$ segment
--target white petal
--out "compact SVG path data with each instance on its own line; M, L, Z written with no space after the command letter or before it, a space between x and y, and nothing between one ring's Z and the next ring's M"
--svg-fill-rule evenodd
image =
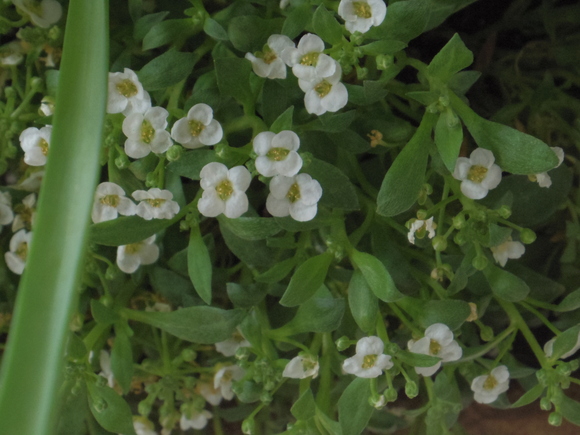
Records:
M152 107L146 111L144 117L151 123L152 127L156 130L164 130L167 126L167 118L169 114L167 110L161 107Z
M294 42L288 37L284 35L278 34L272 34L268 39L267 43L270 48L275 52L279 54L285 49L289 47L294 47Z
M141 264L146 265L152 264L152 263L156 262L159 257L159 247L155 244L148 244L143 246L139 252L139 256L141 261Z
M285 199L277 199L270 193L267 198L266 205L267 210L272 216L277 217L284 217L289 215L290 211L290 204L289 200Z
M286 194L287 195L290 188L295 182L295 177L289 177L278 175L273 178L270 182L269 186L270 192L275 198L280 199L286 198Z
M131 139L127 139L125 142L124 149L127 156L136 159L142 158L148 155L151 151L148 145L138 140Z
M141 137L141 130L144 118L143 114L139 113L133 113L126 117L123 122L122 126L122 130L125 135L129 138L139 140Z
M335 72L338 64L336 60L325 54L321 54L318 59L315 69L316 76L322 78L332 76Z
M248 188L251 182L251 174L245 166L237 166L229 170L228 174L228 178L230 179L234 186L235 190L242 191L240 192L245 192Z
M249 207L248 199L245 193L237 191L235 191L231 196L225 203L224 215L229 218L234 219L239 217L247 211Z
M453 177L458 180L462 180L466 179L469 171L472 165L470 159L463 157L459 157L456 161L456 165L453 173Z
M433 375L440 367L441 366L441 362L439 362L434 365L430 367L415 367L415 369L416 373L426 377Z
M487 195L488 191L485 187L480 184L471 181L466 179L464 179L461 184L461 190L463 194L469 198L477 200L483 198Z
M215 120L211 120L207 126L203 129L199 135L199 141L205 145L214 145L221 141L223 137L223 131L221 126L219 122Z
M218 184L224 179L228 176L228 168L224 164L216 162L212 162L205 165L200 172L200 177L201 179L200 184L203 189L207 189L210 187L214 187Z
M482 166L489 169L493 165L495 161L494 155L491 151L484 148L477 148L471 153L470 158L471 164L474 165Z
M188 112L187 117L188 120L194 120L198 121L207 126L211 122L213 118L213 112L212 108L208 105L203 103L195 104Z
M266 177L271 177L279 174L276 163L277 163L264 156L258 156L255 161L255 165L257 172Z
M312 220L316 216L317 212L317 204L311 205L306 205L296 202L298 203L290 204L290 214L293 219L297 221L303 222Z
M172 140L171 140L169 132L164 130L160 130L162 131L157 131L154 137L149 146L152 151L157 154L160 154L167 151L173 144Z
M191 132L190 134L189 119L187 118L182 118L177 121L173 124L171 131L171 137L177 142L183 145L191 141L192 137Z
M346 87L341 83L337 83L332 86L331 91L325 97L321 99L321 104L327 111L334 112L338 111L346 105L348 101L348 93Z
M502 171L498 165L492 164L493 165L489 168L485 178L481 184L482 186L489 190L493 189L498 186L501 181L502 175Z
M425 331L425 336L438 342L442 346L446 346L450 344L453 340L453 333L446 324L440 323L435 323L427 328Z
M322 106L320 97L318 95L315 90L311 90L306 92L304 100L305 107L308 113L317 115L321 115L325 113L326 109Z
M298 150L300 145L300 140L298 136L295 132L288 130L284 130L274 136L271 141L271 147L276 148L284 148L289 150L294 151Z
M286 176L291 177L297 174L301 168L303 164L301 157L295 151L291 151L288 155L285 160L278 162L277 168L277 173ZM257 167L257 159L256 161L256 169Z
M220 199L215 190L212 189L208 190L204 190L202 196L197 203L197 207L200 213L205 216L210 217L215 217L224 212L225 208L225 203Z
M270 65L270 71L267 77L271 79L285 79L287 75L287 69L286 65L283 60L278 58L278 59L274 60Z
M298 44L298 49L302 55L307 54L313 52L322 52L325 48L323 40L318 36L314 34L308 33L301 38Z
M261 156L266 155L272 147L272 139L276 136L273 132L265 131L257 134L253 140L253 148L255 153Z
M359 339L356 346L356 353L366 355L373 355L382 354L384 349L384 345L382 340L378 337L374 336L366 337Z

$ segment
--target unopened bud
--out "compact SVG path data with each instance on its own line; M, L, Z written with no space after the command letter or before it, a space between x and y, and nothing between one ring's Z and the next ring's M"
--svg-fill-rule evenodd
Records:
M562 423L562 416L561 414L556 412L552 412L549 416L548 419L548 423L553 426L560 426Z
M184 151L183 147L178 145L173 145L167 150L166 155L168 161L171 162L177 161L182 155Z
M375 409L379 409L383 408L386 404L386 400L384 395L379 395L381 396L373 397L369 397L369 404L375 408Z
M511 208L506 205L502 205L497 211L497 212L502 218L507 219L511 216L512 212Z
M336 340L335 344L339 352L343 351L347 349L351 346L351 341L348 337L344 336L343 336Z
M182 349L181 356L184 362L191 362L195 360L197 356L197 352L190 348Z
M432 245L435 251L442 252L440 251L445 251L447 247L447 239L443 236L436 236L432 241Z
M245 420L244 420L242 424L242 432L247 435L251 435L255 433L256 423L255 425L255 421L253 418L249 418Z
M427 210L421 209L417 211L417 219L422 220L426 220L428 216L428 214Z
M536 236L535 232L530 229L522 229L520 232L520 238L521 242L525 244L529 244L533 243L536 239L537 236Z
M472 266L476 269L480 271L484 270L487 266L489 261L488 260L484 255L477 255L472 261Z
M540 401L540 408L545 411L550 411L552 408L552 404L549 398L547 397L542 397Z
M393 388L387 388L389 389L385 390L384 395L385 398L387 403L393 402L397 400L398 396L397 390Z
M377 69L380 70L386 70L390 68L394 63L394 57L391 55L380 54L376 56Z
M453 219L453 227L456 229L460 229L464 227L465 223L465 218L463 214L457 214Z
M493 340L494 336L493 329L489 326L482 326L480 330L480 337L484 342L488 342L492 340Z
M128 158L125 154L121 154L123 155L119 155L115 160L115 165L116 165L118 169L125 169L129 166L130 162Z
M408 381L405 386L405 393L407 397L411 399L415 398L418 394L418 389L417 384L413 381Z

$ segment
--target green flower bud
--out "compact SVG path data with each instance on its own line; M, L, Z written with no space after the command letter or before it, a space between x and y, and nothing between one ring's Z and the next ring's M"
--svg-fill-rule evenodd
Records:
M460 246L464 245L467 241L465 236L463 232L459 232L457 233L456 233L453 239L454 243Z
M247 360L251 354L250 349L246 347L241 347L236 350L235 357L238 360Z
M411 399L415 398L418 394L418 389L417 384L413 381L408 381L405 386L405 393L407 397Z
M487 326L482 326L480 330L480 336L482 340L482 341L487 342L491 341L494 337L493 329L491 327Z
M360 45L364 40L364 34L363 34L359 32L356 32L352 34L350 38L351 42L355 44L356 45Z
M197 352L191 348L187 348L182 350L181 354L181 358L186 362L190 362L195 361L195 360L197 356Z
M384 407L386 403L386 400L384 395L374 396L369 397L368 401L370 406L374 407L376 409L380 409Z
M7 99L16 98L17 94L16 90L11 86L8 86L4 88L4 93Z
M166 155L168 161L171 162L177 161L182 155L184 151L183 147L179 145L173 145L167 150Z
M558 365L557 369L556 369L559 374L563 376L570 376L571 372L572 372L570 364L566 363L562 363Z
M106 280L112 280L116 278L120 272L117 266L113 265L111 266L110 266L106 269L105 276Z
M339 352L341 352L347 349L351 346L351 341L348 337L344 336L341 336L335 343L337 348Z
M552 404L549 398L547 397L542 397L540 401L540 408L545 411L550 411L552 408Z
M505 219L507 219L511 216L512 212L511 208L506 205L502 205L498 210L497 208L497 214L498 212L499 216Z
M471 219L472 217L475 221L484 222L487 220L487 214L485 211L481 210L474 210L470 212Z
M41 87L43 83L43 81L41 78L37 77L32 77L31 80L31 87L35 89L37 89Z
M249 418L245 420L244 420L242 424L242 432L247 435L251 435L255 433L256 427L255 421L253 418Z
M562 423L562 416L561 414L556 412L553 412L549 415L548 420L549 424L553 426L560 426Z
M385 345L385 350L384 350L386 354L393 355L397 354L400 350L400 348L396 343L390 342Z
M432 245L435 251L442 252L440 251L445 251L447 247L447 239L443 236L436 236L432 241Z
M153 172L147 173L145 183L147 187L151 188L152 187L157 187L157 174Z
M378 71L379 70L386 70L393 66L394 62L394 56L390 55L381 54L376 56L376 62Z
M140 402L139 402L138 406L138 410L139 414L143 416L147 416L150 414L152 407L148 397Z
M417 211L417 219L422 220L426 220L428 217L428 213L426 210L422 209L421 209Z
M272 395L267 391L264 391L260 396L260 401L266 405L271 403L273 399Z
M529 244L533 243L536 239L537 236L536 236L535 232L530 229L522 229L520 232L520 238L521 242L525 244Z
M545 386L548 384L548 377L546 371L543 369L541 369L536 372L536 378L538 379L539 383Z
M476 269L480 271L484 270L487 266L489 261L488 260L484 255L477 255L472 261L472 266Z
M116 165L118 169L125 169L129 166L130 162L128 158L125 154L120 154L115 160L115 165Z
M364 67L361 67L363 68L356 66L357 79L362 80L366 79L368 75L368 68Z
M393 388L388 388L388 389L384 391L384 396L386 400L387 403L393 402L397 400L398 396L397 390Z
M463 214L457 214L453 219L453 227L458 230L464 227L465 225L465 218Z

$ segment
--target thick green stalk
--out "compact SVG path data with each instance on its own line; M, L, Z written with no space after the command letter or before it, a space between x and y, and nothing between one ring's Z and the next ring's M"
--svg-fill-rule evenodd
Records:
M14 315L0 376L0 435L47 435L53 433L58 409L57 391L63 376L63 358L71 314L77 301L77 290L85 256L89 219L98 172L98 165L107 92L108 37L107 0L70 0L60 74L59 87L48 161L39 200L33 238L19 289Z

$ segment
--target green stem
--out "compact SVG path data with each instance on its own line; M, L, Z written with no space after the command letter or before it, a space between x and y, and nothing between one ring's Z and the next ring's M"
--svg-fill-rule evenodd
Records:
M332 407L330 395L332 384L331 356L334 346L331 335L330 333L324 333L323 338L322 351L322 355L320 363L320 380L318 393L316 397L316 402L319 408L324 414L329 415Z
M556 335L560 335L561 331L554 326L546 317L537 310L524 301L520 301L519 304L536 316L539 319Z

